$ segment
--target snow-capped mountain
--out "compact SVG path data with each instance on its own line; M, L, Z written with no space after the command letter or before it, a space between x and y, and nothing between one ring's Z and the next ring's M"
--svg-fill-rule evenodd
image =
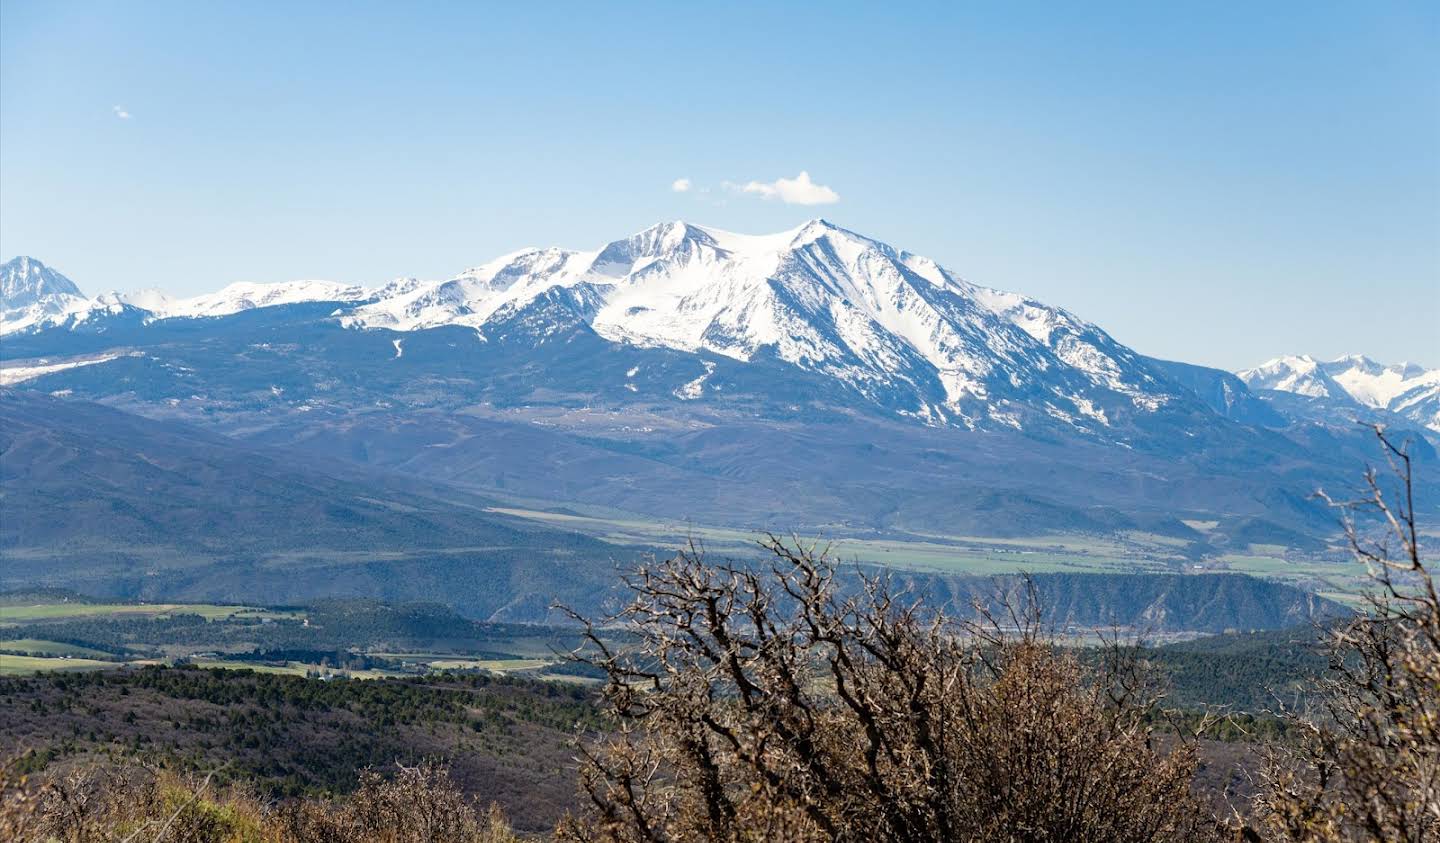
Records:
M1307 355L1277 358L1237 374L1250 388L1288 392L1310 397L1350 402L1366 407L1388 411L1440 432L1440 369L1427 369L1411 363L1384 365L1362 355L1347 355L1331 361L1319 361Z
M1252 369L1242 370L1236 373L1250 388L1283 391L1311 397L1344 400L1350 400L1350 394L1326 372L1321 363L1308 355L1277 357Z
M590 251L525 248L435 283L403 278L375 289L313 280L273 285L235 284L213 294L178 301L155 291L107 295L55 309L48 317L0 326L6 332L64 326L95 312L144 311L146 320L225 315L255 308L307 302L337 302L335 317L344 327L410 332L446 326L468 326L483 339L522 330L538 341L564 327L582 325L615 344L722 356L740 362L770 360L833 378L860 395L931 423L1019 427L1033 414L1084 429L1109 428L1117 415L1150 412L1174 400L1174 394L1135 353L1074 315L1021 296L973 285L929 259L911 254L819 219L773 235L742 235L682 222L663 223ZM682 398L704 395L704 381L684 384Z
M354 302L372 297L372 293L361 286L320 280L306 280L276 283L236 282L216 292L188 298L175 298L157 289L145 289L127 293L109 291L88 299L70 279L33 258L20 256L0 266L0 335L58 327L74 327L101 315L117 315L130 309L148 319L187 318L225 316L257 308L318 301Z
M0 334L44 324L64 314L85 306L88 300L70 279L32 257L20 256L0 265Z
M301 280L292 282L270 283L238 282L229 285L217 292L184 299L173 299L157 291L149 290L142 293L122 296L125 303L150 310L159 318L224 316L259 308L319 301L349 302L362 301L372 294L362 286L321 280Z
M70 279L33 258L25 256L20 256L0 265L0 298L7 308L28 306L48 296L68 296L83 297L82 293Z
M536 500L570 501L711 523L850 525L863 530L1013 531L1020 524L1093 532L1141 530L1219 545L1300 541L1333 530L1333 516L1303 495L1351 479L1375 444L1351 422L1367 399L1436 419L1426 373L1357 364L1270 365L1246 376L1260 391L1228 372L1139 356L1088 321L1033 299L976 285L933 261L819 220L776 234L755 237L674 221L586 250L525 248L439 281L403 277L371 288L324 281L231 285L215 293L181 300L154 290L84 298L72 285L36 284L38 270L14 265L19 307L6 306L0 346L0 385L95 401L256 441ZM1176 518L1219 524L1202 537ZM1274 389L1319 390L1314 400ZM1415 453L1435 459L1429 439Z
M591 251L528 249L507 255L439 283L397 282L340 319L346 326L410 330L460 324L480 330L525 312L550 291L565 290L573 295L572 315L608 340L629 345L711 353L743 362L766 356L835 378L872 397L902 389L918 397L909 411L932 421L1015 423L1018 404L1034 405L1054 418L1090 425L1110 423L1105 413L1118 397L1143 410L1169 400L1145 365L1101 330L1061 310L1012 294L975 286L929 260L817 219L790 231L758 237L679 222L664 223Z

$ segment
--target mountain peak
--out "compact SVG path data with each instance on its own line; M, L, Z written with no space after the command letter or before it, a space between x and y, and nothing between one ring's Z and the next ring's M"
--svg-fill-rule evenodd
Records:
M620 267L628 272L639 262L656 259L666 255L677 255L687 253L701 247L718 248L717 241L707 229L692 225L682 220L676 220L656 224L626 238L609 243L599 251L592 264L597 268Z
M1424 366L1406 361L1390 364L1386 364L1362 354L1347 354L1325 365L1330 374L1335 375L1354 369L1372 377L1378 377L1388 373L1406 380L1429 372Z
M1377 375L1392 367L1388 367L1362 354L1352 353L1337 358L1326 365L1327 370L1333 375L1339 372L1352 369L1364 372L1368 375Z
M828 380L878 407L932 424L1021 428L1033 422L1099 433L1176 400L1133 355L1094 326L1035 301L958 282L939 266L817 217L785 232L743 235L678 220L665 221L592 250L528 249L496 259L445 281L423 282L403 279L373 291L329 282L301 281L275 285L233 284L215 293L177 301L153 295L145 300L85 301L58 311L0 323L9 330L79 325L79 304L100 318L130 305L163 322L311 302L336 303L324 311L346 328L410 331L460 325L498 342L544 342L581 325L596 338L619 345L718 356ZM712 389L702 381L671 393L691 401Z
M1409 363L1387 365L1361 354L1348 354L1327 362L1319 362L1310 355L1286 356L1271 360L1253 369L1240 371L1236 374L1252 388L1274 390L1350 402L1367 407L1401 413L1434 430L1440 430L1440 370L1431 370Z
M1263 389L1294 393L1311 397L1346 400L1350 397L1344 388L1335 382L1316 359L1307 354L1282 356L1269 360L1257 367L1236 372L1237 376L1253 389Z
M557 290L584 303L575 311L601 339L632 346L714 354L742 361L762 358L837 379L861 395L932 423L989 424L1022 425L1019 417L999 404L1038 401L1037 414L1085 429L1110 427L1114 415L1163 407L1173 396L1157 393L1147 370L1133 365L1133 355L1093 326L1041 303L960 282L936 264L816 217L788 230L767 234L742 234L676 220L661 222L590 251L532 250L507 255L446 282L423 285L402 295L379 295L340 317L346 327L412 330L459 324L480 330L525 313L535 326L550 320L548 291Z
M0 305L7 309L26 307L47 296L83 296L77 286L68 278L34 258L27 256L18 256L0 266Z

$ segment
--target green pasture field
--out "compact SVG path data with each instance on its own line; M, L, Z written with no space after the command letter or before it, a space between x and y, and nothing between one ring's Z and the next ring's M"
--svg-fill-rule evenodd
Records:
M837 537L833 539L801 539L816 541L841 560L907 569L959 574L995 575L1022 572L1111 572L1141 570L1161 571L1173 568L1173 563L1155 557L1172 556L1174 541L1144 534L1113 538L1075 535L1065 535L1024 538L990 538L925 534L912 539L883 537ZM582 531L612 542L680 547L688 540L696 540L712 555L751 554L755 550L757 533L740 529L663 523L645 520L501 507L491 511Z
M180 613L198 614L209 620L219 620L243 617L259 619L264 618L301 617L301 613L271 610L237 605L158 603L102 603L61 602L0 606L0 626L39 622L101 617L157 617Z
M298 662L287 662L283 664L269 664L260 662L216 659L193 659L188 662L202 669L248 670L260 673L305 676L312 672L358 679L370 679L405 676L410 674L391 671L367 670L345 670Z
M34 656L69 657L93 658L103 660L114 660L113 656L102 651L66 643L27 638L0 640L0 651L12 651Z
M432 660L426 663L431 670L468 670L479 669L502 673L516 671L536 670L548 666L553 661L538 659L516 659L494 660L453 658Z
M0 655L0 675L26 675L39 672L52 671L75 671L117 668L121 663L82 658Z

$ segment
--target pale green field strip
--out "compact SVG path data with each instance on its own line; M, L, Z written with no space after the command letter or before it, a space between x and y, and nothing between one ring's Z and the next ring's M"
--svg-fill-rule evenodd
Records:
M1216 560L1228 571L1291 583L1347 605L1356 606L1361 602L1363 594L1374 587L1363 566L1354 562L1332 562L1320 560L1297 560L1255 555L1225 555Z
M34 639L10 639L0 641L0 651L13 651L35 656L78 657L105 660L116 660L113 656L102 651L70 644Z
M1185 544L1182 539L1135 531L1126 533L1116 538L1076 534L1064 534L1023 537L990 537L944 534L915 530L907 533L919 537L920 541L897 538L868 539L861 536L841 536L833 540L836 545L877 546L912 545L970 549L997 548L1029 549L1039 553L1095 553L1113 556L1125 556L1132 545L1147 545L1161 551ZM642 519L555 512L517 507L492 507L490 511L522 518L567 526L630 541L694 537L699 540L753 547L760 534L754 531L694 524L662 523Z
M391 652L369 651L366 655L385 659L418 663L423 663L435 660L457 659L464 658L463 653L411 652Z
M1022 572L1066 572L1165 569L1164 562L1125 552L1125 543L1084 536L1066 536L1001 539L933 535L928 542L894 539L838 538L828 543L832 554L846 561L961 574L993 575ZM755 551L757 534L749 531L691 525L663 525L659 523L500 507L490 511L589 532L616 543L661 543L676 546L691 538L701 542L711 552ZM1155 552L1169 555L1169 543L1156 541L1151 545Z
M553 662L548 660L534 659L484 660L478 659L442 659L428 662L428 667L434 670L463 670L480 669L501 673L515 671L536 670L547 666Z
M246 617L258 619L300 617L302 613L268 610L254 607L233 605L160 603L154 604L97 604L68 602L25 605L0 606L0 624L15 624L41 621L118 616L151 617L175 614L198 614L210 620Z
M282 665L276 665L252 662L236 662L220 660L202 659L192 659L189 663L203 669L228 669L235 670L246 669L258 673L305 676L307 672L306 668L294 666L289 663Z
M558 654L544 638L533 639L507 639L495 642L493 646L482 648L493 652L512 654L523 660L554 661L564 655L564 651ZM475 657L462 652L441 653L437 652L385 652L373 651L365 653L370 656L413 664L425 664L440 661L477 661ZM490 659L489 661L514 661Z
M39 672L58 671L80 671L117 668L123 663L80 658L0 655L0 675L26 675Z
M933 533L922 531L911 531L911 534L943 544L985 548L1002 548L1050 553L1068 553L1122 555L1126 552L1127 542L1113 538L1089 535L1069 534L1011 537L990 537ZM1124 533L1131 544L1144 542L1158 544L1170 543L1171 539L1140 532Z
M248 670L258 673L262 673L299 676L304 677L313 672L323 675L361 679L371 679L406 676L410 674L400 672L372 670L347 670L324 667L320 665L295 662L288 662L282 665L256 662L220 660L216 659L196 659L189 662L202 669Z
M1196 563L1183 560L1178 554L1185 544L1183 540L1142 532L1128 532L1109 537L1073 534L998 538L914 532L918 539L849 537L830 541L830 552L844 561L950 574L990 576L1019 573L1101 573L1229 571L1284 581L1354 599L1368 585L1363 570L1349 562L1287 557L1283 546L1262 544L1251 545L1246 553L1234 553ZM613 542L663 544L677 547L689 537L702 542L713 555L755 550L756 534L742 530L654 522L638 517L619 517L608 514L557 513L518 507L498 507L491 511L585 531ZM1219 525L1217 521L1186 522L1202 532Z
M1263 576L1286 578L1310 577L1348 579L1362 579L1366 576L1363 566L1353 562L1329 562L1318 560L1295 560L1265 555L1226 554L1217 560L1233 571Z

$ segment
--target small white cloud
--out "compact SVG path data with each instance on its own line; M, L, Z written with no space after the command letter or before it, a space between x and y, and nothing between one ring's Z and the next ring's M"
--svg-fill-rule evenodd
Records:
M131 114L123 107L119 105L113 106L113 111L116 117L123 120L127 120L131 119Z
M778 199L786 204L813 205L834 204L840 200L839 194L830 187L814 183L806 170L801 172L794 179L780 178L772 182L752 181L740 186L726 185L741 192L756 194L765 199Z
M683 193L687 192L691 189L692 185L691 181L687 178L679 178L672 182L671 188L673 192L679 193Z

